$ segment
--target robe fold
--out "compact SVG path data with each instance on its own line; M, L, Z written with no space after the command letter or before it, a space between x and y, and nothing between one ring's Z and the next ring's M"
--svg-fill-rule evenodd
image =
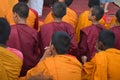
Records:
M110 30L114 32L116 38L115 47L116 48L120 50L120 26L114 26L114 27L110 29Z
M10 47L20 50L23 54L24 60L23 59L23 64L21 72L21 75L19 76L25 76L27 71L28 70L35 66L39 61L40 59L40 53L38 53L38 36L37 31L32 28L31 29L28 25L24 24L15 24L17 25L13 25L11 28L10 38L9 39L7 45Z
M120 63L119 65L120 59L120 50L115 49L113 48L109 48L111 49L107 49L107 50L96 53L95 57L89 62L85 63L84 66L84 70L82 72L82 80L120 80L120 75L119 77L120 71Z
M101 25L99 24L94 25L94 24L90 26L81 30L81 36L80 40L81 38L79 45L78 43L79 50L78 59L80 59L82 55L88 56L87 57L89 62L90 59L92 59L92 56L93 58L96 52L96 48L95 48L97 40L99 33L100 32L105 28Z
M78 17L76 13L76 12L69 8L67 8L66 13L66 14L62 19L62 21L66 22L72 25L74 29L75 29L75 28L77 24ZM44 21L44 24L50 23L54 21L54 19L52 15L52 12L49 12Z
M22 65L23 62L22 61L15 53L10 51L11 50L5 49L7 48L0 47L0 71L4 71L0 73L0 80L18 80L20 72Z
M76 37L78 44L80 41L80 30L84 28L88 27L93 24L92 23L88 18L89 12L89 11L88 9L87 11L83 12L79 17L77 26L75 30ZM105 22L104 19L102 19L98 22L102 25L105 26Z
M44 60L38 63L38 65L30 70L28 72L26 77L28 78L32 76L39 75L41 73L45 76L50 77L54 80L81 80L81 72L82 68L81 64L75 57L67 55L55 55L57 56L47 58Z
M70 47L68 51L68 53L72 54L73 55L77 56L78 48L74 33L74 31L73 27L69 24L65 22L51 22L53 23L49 23L44 25L40 27L39 37L40 45L39 43L41 53L43 54L44 52L44 48L48 46L49 46L51 38L52 38L52 34L57 31L63 31L67 32L70 36L71 38L71 42Z

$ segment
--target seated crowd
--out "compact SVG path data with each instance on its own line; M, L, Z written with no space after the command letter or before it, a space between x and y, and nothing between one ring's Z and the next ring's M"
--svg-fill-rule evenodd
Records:
M24 0L21 2L17 0L9 1L10 0L5 0L5 3L0 2L0 60L0 80L120 80L119 74L120 74L119 70L120 65L119 60L120 62L120 37L119 33L120 27L120 10L118 10L113 18L109 24L106 23L104 19L104 9L100 5L100 0L88 0L88 5L90 9L85 11L86 12L81 13L79 17L77 16L76 12L69 7L72 4L73 0L57 0L52 6L51 10L46 17L42 22L38 20L38 13L34 9L27 7L27 1Z

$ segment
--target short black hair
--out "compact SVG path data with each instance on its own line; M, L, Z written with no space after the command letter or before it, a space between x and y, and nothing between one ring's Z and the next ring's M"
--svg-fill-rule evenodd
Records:
M92 9L92 16L95 16L96 17L96 21L98 21L103 17L104 13L104 9L102 7L98 6L93 6Z
M68 6L70 6L72 4L73 0L65 0L65 4Z
M27 0L19 0L19 2L23 2L27 3L29 1Z
M71 40L69 35L65 32L61 31L57 31L59 32L55 32L52 37L52 42L51 42L54 46L56 50L57 53L60 54L65 54L68 50L69 49Z
M90 8L94 6L100 6L100 0L89 0L88 3L88 7Z
M98 41L101 41L104 45L106 48L113 48L115 44L116 38L115 40L115 35L112 31L108 30L102 30L99 34Z
M118 22L120 23L120 8L116 13L116 17Z
M6 45L6 43L9 38L10 33L11 29L11 28L7 20L1 17L0 18L0 43Z
M62 18L66 13L66 7L65 3L61 2L55 2L52 7L53 14L55 17Z
M13 12L17 13L21 18L25 18L25 20L28 16L29 10L29 8L26 3L22 2L20 2L16 4L13 8Z

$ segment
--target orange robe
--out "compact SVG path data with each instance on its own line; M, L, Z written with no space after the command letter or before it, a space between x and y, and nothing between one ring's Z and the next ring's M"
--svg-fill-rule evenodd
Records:
M67 8L66 14L62 19L62 21L66 22L70 24L75 28L76 27L78 18L76 12L69 8ZM47 16L44 21L44 24L50 23L54 21L54 19L52 15L52 12L50 12Z
M75 30L76 38L78 43L80 40L80 30L93 24L92 23L89 19L88 21L89 10L88 10L84 12L79 16L79 17L77 26ZM101 23L99 24L103 24L101 25L105 26L105 22L102 18L99 22Z
M81 80L81 71L82 67L78 60L74 57L69 55L55 55L57 56L47 58L44 60L38 63L38 65L30 70L29 70L27 74L27 78L32 77L30 76L40 75L38 74L43 73L43 75L53 78L53 80Z
M119 50L112 48L110 49L105 50L107 51L102 51L96 54L95 56L91 61L84 64L84 69L82 75L83 73L82 78L84 80L120 80L120 75L119 77L120 71L120 63L119 65L120 59L120 50Z
M17 55L10 51L5 48L1 47L0 48L0 71L3 71L2 74L0 72L0 80L18 80L18 79L22 65L22 61ZM4 76L1 76L2 75ZM7 79L4 79L5 78Z

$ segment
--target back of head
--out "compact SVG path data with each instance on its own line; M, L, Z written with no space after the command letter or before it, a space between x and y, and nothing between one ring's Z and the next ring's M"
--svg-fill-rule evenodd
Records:
M118 22L120 23L120 8L116 13L116 17Z
M27 3L29 1L27 0L19 0L19 2L23 2Z
M98 21L103 17L104 13L104 9L102 7L98 6L93 6L92 9L92 16L95 16L96 17L96 21Z
M22 2L20 2L16 4L13 8L13 13L17 13L19 16L20 17L26 19L28 17L29 9L29 8L26 3Z
M73 0L65 0L65 4L68 6L70 6L72 4Z
M68 51L70 44L71 40L69 35L65 32L61 31L57 31L59 32L55 32L52 37L52 44L54 45L55 49L58 54L64 54Z
M6 45L7 40L9 39L9 35L11 30L10 26L7 20L3 18L0 18L0 44L2 44Z
M72 4L73 0L56 0L54 1L58 2L56 1L63 2L68 6L70 6Z
M115 44L115 36L113 32L109 30L104 30L99 33L98 41L101 41L106 48L113 48Z
M58 18L62 18L66 13L66 7L65 3L61 2L55 2L53 6L52 7L53 15Z
M89 0L88 3L88 7L90 8L94 6L100 6L100 0Z

